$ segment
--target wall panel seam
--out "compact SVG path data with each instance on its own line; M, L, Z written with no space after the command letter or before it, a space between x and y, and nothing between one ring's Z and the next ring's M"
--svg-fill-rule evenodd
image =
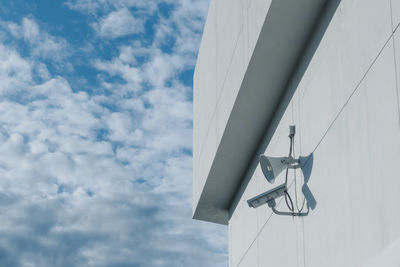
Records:
M393 47L394 59L395 77L396 88L397 98L398 116L398 122L400 126L400 96L398 84L398 74L397 65L396 48L395 41L395 37L393 34ZM391 15L392 33L394 33L393 22L393 15L392 0L389 0L390 3Z
M217 101L215 106L214 107L213 115L212 116L210 122L212 122L214 118L216 116L218 104L220 101L220 100L223 90L224 89L226 80L229 73L232 65L232 61L236 52L238 42L243 31L243 27L242 29L239 33L237 38L236 39L235 47L233 51L232 55L230 59L229 65L225 74L225 77L220 89L221 89L218 96L217 97ZM213 123L209 123L208 127L207 128L207 132L205 137L202 143L200 152L199 157L196 163L198 163L199 162L202 155L204 149L205 141L206 141L211 129L210 128L212 124Z

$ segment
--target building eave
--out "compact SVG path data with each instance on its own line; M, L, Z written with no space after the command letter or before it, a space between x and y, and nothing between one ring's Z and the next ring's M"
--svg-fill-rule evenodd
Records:
M249 163L253 157L258 145L263 137L267 126L270 122L284 92L288 82L302 53L314 27L327 0L273 0L267 14L257 42L243 79L236 99L202 191L193 213L192 218L222 224L228 224L229 218L229 210L232 200L241 184Z

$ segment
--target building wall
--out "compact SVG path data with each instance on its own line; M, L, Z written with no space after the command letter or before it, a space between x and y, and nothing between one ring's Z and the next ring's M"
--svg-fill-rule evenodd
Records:
M193 204L195 207L203 188L219 143L221 139L235 100L257 40L270 4L272 0L211 0L207 20L204 30L207 34L203 36L194 75L194 139L193 156L194 165L193 194Z
M282 103L283 115L275 118L278 123L277 129L270 129L273 136L265 152L269 156L284 156L289 151L288 125L296 124L295 152L297 157L313 155L312 166L307 166L311 171L307 185L315 200L315 207L306 218L294 218L274 215L266 205L254 210L248 207L246 200L284 182L283 173L272 186L264 178L258 166L254 173L247 174L252 178L243 185L243 193L238 195L238 203L232 207L229 229L230 266L369 266L385 260L389 267L390 260L398 265L400 261L400 215L399 210L400 190L400 108L399 104L400 58L400 34L398 28L400 21L400 0L342 0L337 7L324 34L317 30L315 36L288 89L288 103ZM302 188L304 177L302 170L296 170L296 177L298 206L303 202ZM289 177L291 195L295 197L294 172ZM284 200L277 207L285 210Z

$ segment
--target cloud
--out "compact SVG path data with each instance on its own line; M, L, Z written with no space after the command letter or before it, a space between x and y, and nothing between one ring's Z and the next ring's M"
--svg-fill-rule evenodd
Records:
M118 10L110 13L97 24L95 24L95 28L96 28L100 36L108 38L115 38L141 32L143 31L143 22L139 19L135 19L127 8L122 8Z
M60 61L66 57L69 53L68 49L68 45L66 41L60 37L56 37L51 35L45 31L39 29L39 27L37 23L34 19L29 17L22 18L21 24L17 24L13 22L7 22L6 24L8 29L10 33L13 37L19 39L23 39L30 47L30 51L33 57L39 57L45 59L50 59L56 61Z
M137 68L131 64L123 61L121 58L117 58L111 61L104 61L98 60L94 61L94 66L95 68L108 74L112 77L119 76L124 80L124 84L127 85L127 90L136 91L141 88L140 84L143 80L142 71Z
M140 9L147 13L156 11L158 3L172 3L176 0L155 0L151 1L145 0L121 0L117 1L109 0L67 0L65 4L67 6L71 9L86 13L93 15L97 15L101 11L109 11L113 9L126 8L135 7L133 8Z
M226 227L191 220L192 138L192 115L191 86L179 76L184 72L193 68L201 33L201 25L207 3L169 1L174 4L169 17L161 17L154 26L151 44L138 40L114 40L108 35L112 53L105 56L93 49L89 57L94 59L88 63L96 74L96 83L89 84L90 90L74 86L70 76L54 75L48 68L45 60L49 51L39 47L51 41L69 49L77 49L44 31L38 21L26 16L20 24L8 23L7 29L16 40L23 40L29 47L28 56L24 56L12 43L0 44L0 177L0 266L227 266ZM101 25L116 12L133 8L135 2L143 14L155 14L159 1L99 1L68 2L71 8L102 9L106 15L89 15L93 23ZM87 41L95 48L99 39L89 37ZM171 49L164 49L165 41L173 38ZM134 17L138 21L145 21L146 17ZM190 44L184 44L185 37ZM191 22L190 16L197 22Z
M26 85L30 83L32 78L32 64L29 62L21 58L21 57L14 49L9 49L2 44L0 44L0 95L7 94L17 94L19 91L24 89Z

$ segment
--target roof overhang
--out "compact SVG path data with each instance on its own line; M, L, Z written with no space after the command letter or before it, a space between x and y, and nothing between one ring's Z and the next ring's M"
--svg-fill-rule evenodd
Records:
M229 209L233 199L241 184L247 168L270 122L290 79L298 61L301 56L314 27L327 0L273 0L267 14L256 45L249 63L228 121L197 205L192 218L222 224L228 224L229 218Z

